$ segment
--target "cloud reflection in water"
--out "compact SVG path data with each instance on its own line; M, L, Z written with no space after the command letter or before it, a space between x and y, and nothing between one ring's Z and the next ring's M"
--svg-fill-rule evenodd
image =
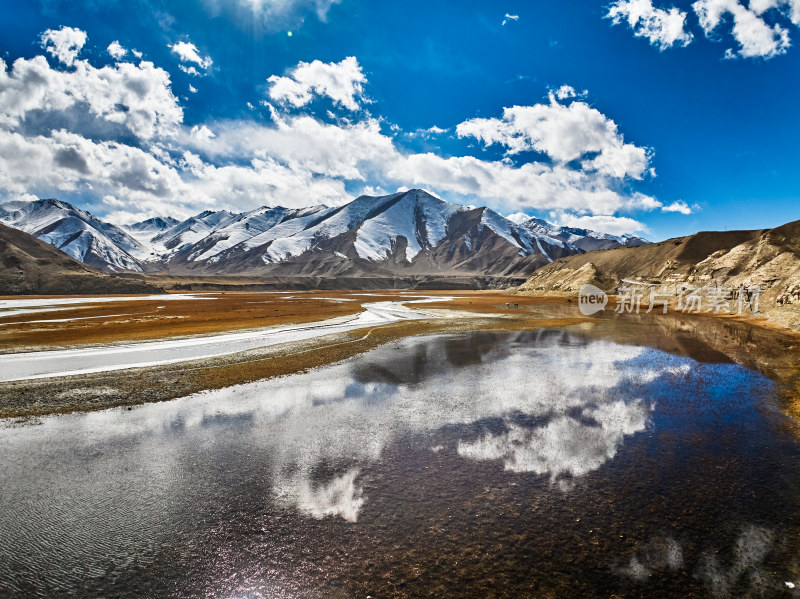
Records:
M406 340L393 349L384 347L359 359L296 376L244 385L203 394L204 403L218 411L230 406L251 406L257 414L255 425L270 443L275 496L318 519L333 514L354 522L367 499L356 478L366 465L379 461L385 448L402 434L431 434L446 427L464 427L499 420L504 431L471 438L469 429L450 440L450 449L468 460L501 460L507 470L548 475L554 482L590 473L614 457L626 436L645 430L652 405L632 391L661 377L686 374L686 360L657 352L663 359L640 359L654 350L561 336L543 341L524 333L508 346L482 342L479 337L465 350L453 344L454 337Z
M630 403L619 401L592 409L587 408L581 411L582 420L563 415L550 420L544 427L528 428L514 424L508 424L508 431L499 435L488 434L474 442L458 442L458 455L477 460L502 460L506 470L517 472L534 472L540 474L549 474L553 483L561 475L581 476L596 469L614 457L625 436L645 430L649 410L643 402L638 400Z

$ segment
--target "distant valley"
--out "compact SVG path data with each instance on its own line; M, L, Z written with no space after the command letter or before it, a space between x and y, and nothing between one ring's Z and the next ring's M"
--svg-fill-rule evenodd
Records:
M0 248L3 264L2 283L6 294L32 293L153 292L160 288L176 290L275 289L371 289L394 288L437 289L477 289L514 287L533 295L574 295L587 282L614 294L624 280L640 280L643 284L677 286L757 286L764 292L760 308L785 325L795 323L800 302L800 252L797 222L768 230L708 232L652 243L633 235L617 236L581 229L557 226L537 218L511 220L486 207L467 207L445 201L418 189L383 196L362 196L340 207L314 206L296 209L268 205L248 212L206 211L181 221L168 216L155 217L127 226L113 225L60 199L0 203Z

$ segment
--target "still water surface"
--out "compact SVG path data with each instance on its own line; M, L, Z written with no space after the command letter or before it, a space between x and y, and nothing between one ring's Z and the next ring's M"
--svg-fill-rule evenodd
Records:
M791 424L778 409L774 384L757 373L734 364L704 363L658 351L558 330L516 333L474 333L409 339L313 372L206 393L166 403L41 419L40 424L0 427L0 596L167 596L182 597L589 596L791 596L786 581L800 583L800 448Z

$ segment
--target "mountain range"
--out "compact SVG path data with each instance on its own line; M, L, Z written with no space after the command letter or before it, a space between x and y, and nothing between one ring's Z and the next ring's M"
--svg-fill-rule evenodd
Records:
M152 218L127 226L116 226L57 198L0 203L0 221L51 244L81 262L108 272L168 273L178 275L309 276L373 276L474 274L522 277L557 259L591 250L647 244L645 240L632 235L616 236L583 229L556 226L535 217L517 223L486 207L467 207L445 201L423 190L415 189L383 196L361 196L343 206L331 207L320 205L297 209L265 206L248 212L206 211L182 221L167 216Z
M139 275L118 276L108 274L78 261L49 244L21 231L0 224L0 295L97 294L119 294L164 293L163 289L147 282Z

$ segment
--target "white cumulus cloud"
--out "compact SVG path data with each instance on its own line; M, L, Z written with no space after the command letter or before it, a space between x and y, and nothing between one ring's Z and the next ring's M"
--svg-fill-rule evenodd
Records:
M71 67L87 40L87 36L85 32L79 29L68 27L62 27L58 30L47 29L40 37L40 43L45 50L64 64Z
M760 15L770 10L775 9L782 12L788 16L793 24L800 26L800 0L750 0L749 7L755 14Z
M800 0L696 0L691 6L706 37L714 41L720 41L726 39L719 32L728 33L737 43L737 47L725 49L725 58L760 58L769 59L786 53L791 46L790 31L791 26L800 26ZM686 46L694 40L693 34L688 30L687 13L675 7L666 9L655 7L651 0L615 0L609 7L606 16L615 24L628 23L636 36L648 39L651 44L662 50L677 46Z
M442 157L432 153L403 155L389 164L387 174L392 180L403 181L415 187L426 186L442 192L477 198L504 210L545 210L587 212L594 214L608 214L623 210L650 210L661 205L656 199L641 193L628 194L621 192L612 180L594 173L559 165L549 165L536 162L529 162L516 166L503 161L488 161L469 156Z
M555 95L558 100L564 100L576 97L578 95L574 88L568 85L563 85L555 91Z
M314 94L330 98L335 103L354 112L360 108L359 102L363 97L363 86L366 82L366 78L356 57L350 56L338 63L324 63L318 60L308 63L302 61L285 76L269 76L269 96L272 100L288 103L295 107L301 107L310 103Z
M693 210L684 200L678 200L670 204L661 207L661 212L670 212L679 213L685 215L692 214Z
M148 139L174 128L182 121L183 112L171 90L169 74L148 61L137 64L121 63L96 69L85 60L76 60L72 72L52 69L42 55L28 59L17 59L9 71L4 61L0 58L0 124L13 129L22 127L30 114L35 111L41 114L37 126L46 130L48 123L47 115L54 116L68 114L75 120L86 110L96 133L98 127L106 130L123 127L138 138Z
M107 48L108 53L115 59L119 60L124 57L128 53L127 49L122 46L118 41L113 41Z
M510 155L526 151L535 151L545 154L557 162L564 163L582 159L582 167L612 177L642 179L648 170L649 158L647 149L625 142L617 127L616 123L583 101L574 101L568 104L559 103L555 94L550 94L550 103L527 106L515 106L504 109L502 118L474 118L459 124L456 129L458 137L474 137L489 145L497 143L505 147ZM557 92L563 96L571 95L562 88Z
M627 22L633 31L635 36L645 38L653 45L662 50L676 46L687 46L693 39L692 34L686 30L685 26L687 13L674 7L665 10L653 6L651 0L617 0L610 5L606 16L615 24Z
M193 43L189 42L180 41L168 46L173 54L177 55L182 63L191 63L179 65L181 69L188 74L197 76L201 74L200 69L207 71L212 66L213 62L209 55L201 56L199 50Z
M506 215L505 218L517 224L523 223L531 219L531 216L522 212L517 212Z
M733 22L731 34L739 44L738 50L729 49L726 54L729 58L734 56L771 58L786 52L791 45L788 30L779 24L768 24L762 16L765 11L783 5L783 2L764 0L754 3L749 9L736 0L698 0L692 6L706 35L711 35L719 27L725 16L730 16ZM795 2L786 2L792 5L792 17L797 18L797 7Z
M244 210L267 204L300 207L315 204L341 205L360 191L416 186L463 203L484 203L506 213L548 211L564 217L614 219L620 211L653 210L662 206L655 198L629 190L631 183L651 172L649 151L624 141L616 123L563 88L550 95L549 102L507 109L500 118L472 119L457 126L457 135L503 144L508 152L501 160L477 156L411 152L400 144L401 138L383 119L366 114L348 120L297 113L316 93L354 111L363 100L366 79L355 56L336 63L301 63L283 77L270 78L271 124L247 119L186 124L168 72L149 62L119 62L99 68L75 56L70 70L51 67L44 55L16 59L10 66L0 58L0 197L20 197L27 194L68 199L79 197L85 207L112 208L121 220L167 213L182 217L209 208ZM188 56L185 66L202 67L206 59L180 45L176 53ZM635 220L609 221L628 232L642 228ZM453 131L431 126L425 135L447 135ZM521 152L534 149L546 156L540 159L521 156ZM589 228L611 230L599 221Z

